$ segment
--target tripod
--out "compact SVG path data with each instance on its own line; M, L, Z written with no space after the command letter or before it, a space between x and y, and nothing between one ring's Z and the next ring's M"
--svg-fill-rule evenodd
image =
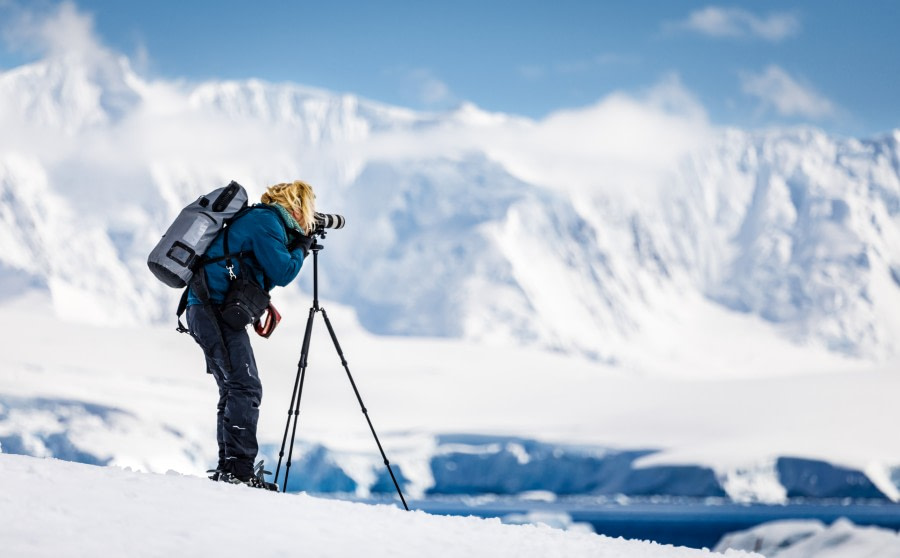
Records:
M315 314L321 312L329 333L342 364L383 459L385 465L396 488L405 509L409 509L390 464L383 449L351 373L333 328L325 310L319 306L318 293L318 252L325 248L315 240L315 234L324 239L326 233L324 229L319 229L313 233L314 241L310 249L313 254L313 279L314 285L313 303L310 309L304 336L298 370L293 389L291 402L288 409L288 416L274 480L277 483L286 445L289 430L291 431L290 444L286 464L282 492L286 491L292 455L299 417L299 412L305 377L308 364L308 356L312 330Z

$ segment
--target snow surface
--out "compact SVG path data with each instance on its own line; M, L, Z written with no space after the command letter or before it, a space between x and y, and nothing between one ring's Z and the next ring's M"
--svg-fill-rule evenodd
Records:
M899 494L890 474L900 461L900 448L889 442L900 415L895 396L900 388L900 377L891 370L857 369L814 372L795 376L705 380L639 376L582 358L521 348L477 345L461 341L372 336L358 325L349 309L323 301L387 455L411 482L408 493L420 497L434 482L430 465L438 435L455 433L518 437L552 443L616 449L661 449L637 461L638 466L689 464L710 466L730 496L739 501L782 502L787 493L774 476L774 460L780 456L805 457L863 470L886 496L896 499ZM173 470L199 475L214 462L214 423L216 392L212 378L204 373L202 353L189 336L176 334L171 326L105 327L58 321L44 298L38 295L0 305L4 358L0 387L7 410L0 409L0 435L23 434L26 454L77 456L76 450L98 457L100 462L158 472ZM362 496L384 466L320 316L315 325L298 438L305 444L322 444L335 453L343 470L359 482ZM310 301L281 292L275 298L285 318L270 340L254 339L264 390L259 429L260 442L280 447ZM83 410L84 403L101 407L91 413ZM64 436L69 446L51 437Z
M177 474L159 475L20 456L0 455L0 549L4 556L21 558L59 556L75 557L126 556L136 558L170 556L262 557L296 555L323 557L367 556L371 558L439 556L444 557L496 557L695 558L722 554L653 543L610 538L590 533L558 530L545 525L503 525L500 521L466 517L444 517L387 506L375 506L250 489ZM760 555L728 550L723 555L736 558Z

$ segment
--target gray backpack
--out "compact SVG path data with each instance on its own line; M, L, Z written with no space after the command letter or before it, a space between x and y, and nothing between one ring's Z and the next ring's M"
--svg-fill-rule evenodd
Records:
M229 185L215 190L187 206L179 214L150 254L148 260L150 271L161 281L172 288L183 288L189 283L197 268L198 263L210 245L229 220L247 206L248 196L244 188L234 180Z

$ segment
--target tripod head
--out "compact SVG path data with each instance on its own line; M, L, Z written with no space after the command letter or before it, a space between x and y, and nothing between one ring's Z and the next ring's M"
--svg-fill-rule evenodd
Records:
M320 240L324 240L327 234L327 230L321 227L317 227L310 235L313 239L313 243L309 249L317 253L320 250L324 249L324 245L319 243Z

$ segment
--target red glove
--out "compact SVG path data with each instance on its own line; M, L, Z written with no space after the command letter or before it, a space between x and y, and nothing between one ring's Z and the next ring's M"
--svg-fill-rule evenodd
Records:
M255 332L262 337L267 338L273 333L281 318L280 314L274 306L270 303L266 309L265 320L261 317L254 325Z

